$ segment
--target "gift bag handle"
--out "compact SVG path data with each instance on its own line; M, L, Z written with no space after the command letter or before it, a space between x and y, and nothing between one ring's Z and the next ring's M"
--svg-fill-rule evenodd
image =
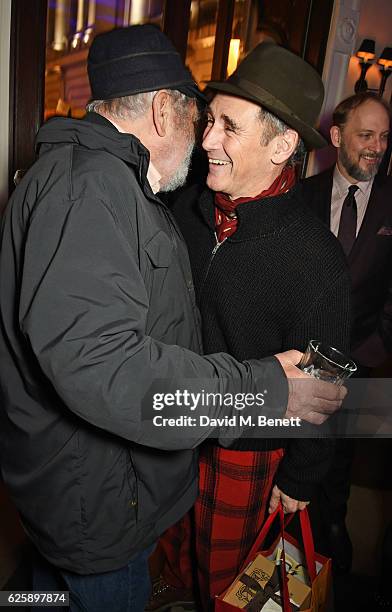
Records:
M317 575L316 569L315 552L313 536L311 527L310 520L307 508L305 507L304 509L299 511L299 516L300 520L302 537L303 541L305 556L309 577L312 584L315 579Z
M243 571L247 566L261 550L266 537L270 530L275 519L279 514L281 527L281 536L283 542L284 530L291 521L295 514L285 516L280 502L275 511L270 514L260 531L253 545L242 566L241 571ZM299 511L300 524L306 562L308 573L312 583L316 577L316 568L314 544L311 526L308 512L306 507Z
M281 577L282 580L283 612L291 612L291 607L288 588L288 581L286 569L285 549L284 542L284 537L285 517L283 511L282 505L280 502L278 508L279 513L281 533L282 545L282 552L280 561ZM287 521L290 522L291 518Z
M257 553L259 553L264 543L265 539L269 532L273 523L280 512L281 503L277 507L274 512L269 515L266 521L260 530L253 545L244 562L242 566L241 571L243 571L252 560L253 560ZM293 517L291 514L286 520L282 510L283 519L281 517L281 524L283 520L283 527L284 528L280 530L283 532L285 527L289 524Z
M282 506L280 502L277 508L268 518L266 522L260 531L255 543L254 544L243 565L240 574L244 571L249 562L253 560L263 543L266 536L269 531L274 520L279 514L280 529L282 541L282 553L279 561L279 565L281 573L281 592L283 612L291 612L291 607L288 588L288 581L287 576L284 543L284 537L285 517ZM286 525L291 521L292 515L286 521Z

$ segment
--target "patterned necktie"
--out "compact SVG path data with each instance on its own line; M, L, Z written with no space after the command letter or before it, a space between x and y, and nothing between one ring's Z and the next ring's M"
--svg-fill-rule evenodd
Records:
M348 256L356 239L357 217L357 206L355 197L355 193L358 189L358 185L351 185L348 190L348 193L343 203L340 220L338 234L338 238L341 243L346 256Z

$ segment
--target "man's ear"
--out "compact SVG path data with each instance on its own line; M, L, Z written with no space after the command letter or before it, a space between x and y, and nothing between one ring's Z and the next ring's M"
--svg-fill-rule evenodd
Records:
M299 138L298 134L295 130L289 129L282 134L277 135L275 138L275 145L272 153L271 160L273 164L278 165L284 163L289 159L296 149L298 144Z
M159 90L153 99L152 106L153 121L155 129L158 135L162 137L166 136L168 128L170 118L171 108L171 97L169 93L164 90Z
M340 147L341 139L341 132L339 127L334 125L330 128L330 135L331 141L334 147L338 148Z

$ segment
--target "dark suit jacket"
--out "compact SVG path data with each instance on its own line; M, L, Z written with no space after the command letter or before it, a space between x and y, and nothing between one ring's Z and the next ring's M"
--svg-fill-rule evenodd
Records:
M375 367L382 364L392 352L392 177L377 175L374 181L366 213L358 235L348 259L352 283L352 296L353 320L351 340L352 354L359 364L369 367ZM320 218L329 226L333 177L333 168L320 174L306 179L302 183L304 199L316 214Z

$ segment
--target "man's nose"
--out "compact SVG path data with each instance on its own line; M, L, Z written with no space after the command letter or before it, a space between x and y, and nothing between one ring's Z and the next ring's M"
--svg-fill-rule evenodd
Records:
M220 143L219 132L215 125L210 125L212 126L207 126L204 132L202 146L206 151L215 149L219 147Z
M386 149L386 143L383 138L376 136L375 135L370 144L370 150L376 153L384 153Z

